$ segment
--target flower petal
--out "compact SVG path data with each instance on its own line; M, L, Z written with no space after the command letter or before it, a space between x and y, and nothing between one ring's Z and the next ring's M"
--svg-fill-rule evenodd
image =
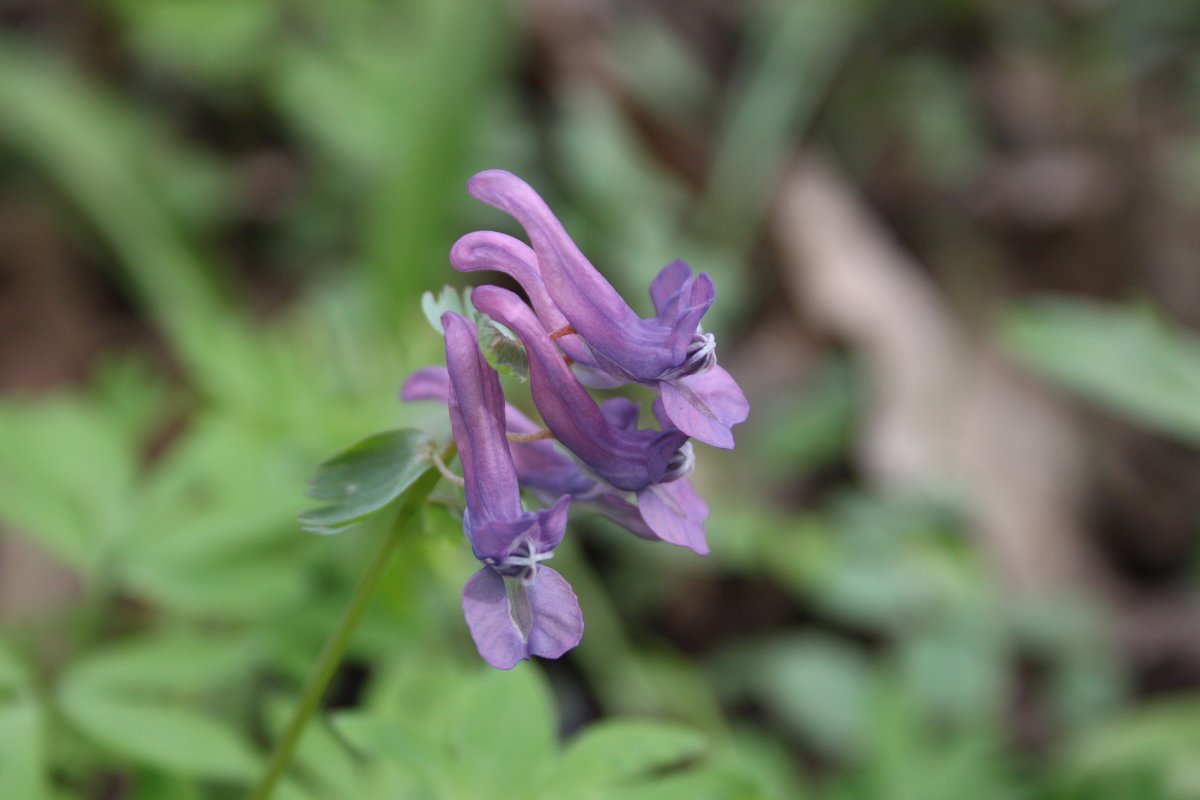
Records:
M540 196L526 183L511 173L499 170L489 170L476 175L468 182L468 190L474 197L511 215L524 227L536 254L540 276L550 298L582 338L604 368L619 375L623 372L640 381L652 380L680 364L688 342L683 342L683 351L676 347L676 331L655 319L641 320L613 288L582 254Z
M504 170L489 170L477 174L468 181L468 191L474 197L507 213L519 222L525 230L537 255L541 276L552 296L560 294L569 299L569 304L590 322L607 325L623 322L637 322L638 318L616 291L590 263L579 250L543 199L523 180ZM555 299L569 320L575 318Z
M704 524L709 512L708 506L696 492L688 479L684 478L668 483L659 483L637 492L638 505L643 518L656 537L663 541L689 548L702 556L709 552L704 529Z
M450 384L449 406L453 436L457 444L465 483L465 493L472 526L482 526L493 520L515 520L522 515L518 481L505 433L505 402L497 373L487 364L478 348L475 325L458 314L449 311L443 315L447 368Z
M556 659L578 644L583 635L583 618L576 596L565 579L549 567L541 567L529 587L513 580L507 581L488 566L475 572L464 587L462 598L465 619L480 656L494 668L509 669L532 655Z
M682 341L683 350L679 355L681 359L685 356L687 347L698 328L701 320L715 300L715 287L710 277L705 273L700 273L688 286L684 286L680 293L678 314L675 319L668 322L672 325L674 339Z
M669 497L687 493L682 480L666 484L668 501L660 497L661 492L645 493L642 498L643 508L630 501L628 494L597 483L584 475L574 461L559 452L549 440L510 445L521 484L547 499L569 494L573 496L576 506L589 507L641 538L691 546L689 542L703 542L704 513L697 506L690 519L683 509L694 506L694 501L672 502ZM410 399L444 400L449 381L443 368L434 367L414 373L406 384L406 392L411 383L414 395L421 388L421 396ZM611 398L603 404L602 411L610 423L619 426L622 415L636 425L637 404L623 398ZM508 430L529 434L539 427L510 404L507 408ZM528 528L524 527L515 532L488 534L503 540L491 557L500 558L514 539ZM670 423L660 399L655 404L654 412L665 425ZM655 521L660 532L656 532L647 522L646 514Z
M596 487L596 483L584 475L575 461L558 450L550 440L538 440L529 442L509 442L509 447L520 485L535 491L544 497L555 498L564 494L577 495L589 492ZM450 386L449 375L445 367L430 367L417 370L406 380L400 397L407 402L427 400L445 404L449 402ZM505 403L506 432L520 434L529 434L542 430L540 426L511 404Z
M529 534L533 540L535 546L540 553L546 553L555 549L561 542L565 534L568 517L568 511L571 499L569 495L562 495L551 507L534 512L537 517L536 529Z
M643 539L656 541L660 539L645 521L637 505L631 501L626 493L620 493L612 491L601 492L596 496L582 501L582 505L593 508L605 517Z
M531 489L545 497L553 498L565 494L575 495L587 492L595 487L595 482L585 476L575 461L558 450L550 440L538 440L529 442L510 442L510 449L521 486ZM542 430L541 426L535 423L510 403L506 408L506 425L509 432L520 434L530 434Z
M581 363L576 359L576 363L572 365L572 369L581 383L588 387L595 389L611 389L619 387L630 382L631 376L622 369L615 372L610 372L600 366L593 366ZM600 361L589 350L589 357L598 365Z
M731 427L747 419L749 408L748 403L739 386L729 373L718 365L701 374L659 382L661 400L666 416L675 427L697 440L719 448L730 449L735 446Z
M499 563L505 556L509 555L515 542L539 523L535 512L525 512L516 518L509 520L493 520L480 524L470 519L469 512L465 517L469 526L467 533L475 556L478 560Z
M540 272L536 254L525 243L505 234L488 231L478 231L463 236L452 246L449 257L454 268L463 272L494 270L507 274L519 284L527 295L545 330L552 333L569 326L569 322L548 294ZM558 336L557 343L573 360L585 365L594 365L594 360L582 338L577 334Z
M557 658L578 645L583 636L584 622L578 600L570 584L555 570L544 566L539 569L535 580L527 587L533 618L533 625L528 638L528 653L545 658Z
M529 656L528 642L510 613L509 600L504 578L489 567L482 567L467 581L462 594L464 616L480 656L490 665L499 669L510 669Z
M417 369L405 381L401 389L400 397L402 401L409 402L425 400L439 401L443 403L448 403L450 388L449 374L445 367L435 366Z
M546 425L560 442L579 458L602 479L620 489L637 490L662 479L672 458L686 440L687 436L677 431L625 430L611 426L596 403L578 381L539 325L532 311L515 294L493 286L481 286L474 291L472 298L476 308L512 329L521 338L529 357L530 379L533 399Z
M600 406L601 411L608 423L616 428L626 430L635 430L640 416L640 406L635 402L623 397L614 397L605 400Z
M683 260L676 260L665 266L652 281L650 288L650 295L659 319L663 319L678 302L679 291L692 276L692 269Z
M498 563L511 553L517 541L528 536L539 553L550 552L560 544L565 534L570 500L570 495L563 495L551 507L534 512L526 512L512 520L495 520L479 525L473 524L469 536L476 557L481 561L490 560Z
M530 489L544 498L553 498L563 494L578 495L591 491L597 483L585 476L576 462L556 449L549 440L524 443L511 443L511 451L521 486Z

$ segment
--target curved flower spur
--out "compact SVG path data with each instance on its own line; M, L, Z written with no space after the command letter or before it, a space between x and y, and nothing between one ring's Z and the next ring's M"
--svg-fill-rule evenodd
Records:
M535 512L523 512L518 481L505 433L505 403L497 373L486 362L478 348L475 325L457 314L447 313L442 316L449 383L448 403L452 432L460 453L465 493L464 532L483 567L468 580L462 595L464 615L480 655L492 666L507 670L529 656L556 658L577 645L583 636L583 617L576 597L566 579L544 564L564 536L570 497L564 494L551 508Z
M704 443L727 449L735 446L731 428L748 417L748 403L731 375L716 364L714 336L700 331L700 322L715 298L715 289L707 274L696 275L680 260L665 266L649 287L657 316L640 319L576 246L540 196L526 182L506 171L490 170L475 175L467 185L472 196L511 215L522 225L532 244L532 250L511 237L492 232L475 232L462 237L451 250L451 262L460 272L493 269L505 272L523 286L547 331L559 339L559 345L572 359L607 375L614 383L637 382L658 387L663 401L663 410L674 427Z

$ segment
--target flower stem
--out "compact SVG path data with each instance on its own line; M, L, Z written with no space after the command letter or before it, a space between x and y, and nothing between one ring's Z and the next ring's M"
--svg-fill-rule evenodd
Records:
M265 771L249 800L268 800L287 767L308 723L320 705L330 682L377 587L405 533L439 480L440 473L431 466L408 490L381 544L370 562L336 628L324 646L303 689L299 703L271 756ZM452 444L442 455L443 459L453 458L455 448Z
M546 429L541 429L532 433L521 434L517 433L507 432L506 437L509 442L516 443L524 443L554 439L554 434L550 431Z

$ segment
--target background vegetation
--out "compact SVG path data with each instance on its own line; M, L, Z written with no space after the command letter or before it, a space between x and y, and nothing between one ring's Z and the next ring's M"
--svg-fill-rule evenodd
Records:
M445 254L458 234L507 222L465 195L465 178L482 168L506 167L538 185L591 258L643 310L649 277L676 256L713 275L720 294L709 325L753 406L734 452L702 451L694 479L711 505L709 558L638 542L597 520L581 520L555 561L576 587L589 625L583 645L564 660L495 673L480 665L462 621L458 594L473 562L453 511L434 504L393 564L280 797L301 798L1200 798L1200 452L1200 8L1174 0L591 2L116 0L0 1L0 775L0 799L240 797L252 782L381 532L368 525L332 538L300 532L304 479L329 454L380 429L412 425L445 434L444 413L396 402L404 375L440 358L440 341L420 313L420 294L457 282Z

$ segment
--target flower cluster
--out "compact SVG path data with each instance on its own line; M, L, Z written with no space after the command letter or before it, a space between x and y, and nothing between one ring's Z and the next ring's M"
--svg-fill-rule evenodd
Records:
M708 552L704 529L708 509L687 478L695 462L690 438L721 448L733 448L732 427L747 418L748 403L734 379L716 363L715 338L699 327L716 294L711 280L678 260L665 267L649 286L656 316L641 319L577 248L551 210L529 185L510 173L494 170L477 174L467 185L472 196L513 216L525 230L531 245L497 232L473 232L461 238L451 249L450 262L461 272L492 270L508 274L521 286L529 302L498 286L478 286L470 296L476 311L511 330L526 352L532 399L545 430L504 400L499 378L479 349L476 323L452 311L442 315L447 365L419 370L405 382L403 400L435 400L447 404L461 462L466 499L463 530L482 566L462 592L465 616L479 653L489 664L504 670L533 655L555 659L579 643L583 630L582 614L573 591L561 575L543 564L564 536L569 504L586 505L642 537ZM585 387L608 388L636 382L657 390L653 411L661 429L639 428L640 407L618 396L598 404ZM547 506L541 511L524 511L520 494L522 487Z

